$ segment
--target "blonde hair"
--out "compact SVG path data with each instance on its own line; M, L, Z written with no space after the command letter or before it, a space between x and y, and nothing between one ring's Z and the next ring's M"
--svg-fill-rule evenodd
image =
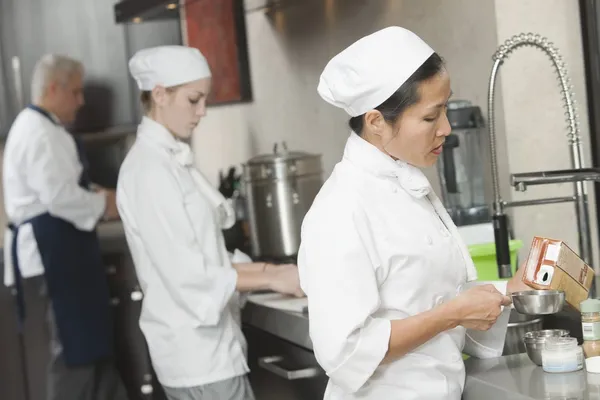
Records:
M154 101L152 97L152 91L142 91L140 94L140 100L143 110L146 115L150 113L153 109L154 105ZM179 89L184 84L170 87L164 89L169 93L173 93Z
M72 76L78 73L83 74L84 68L82 63L66 56L55 54L46 54L36 64L33 71L31 86L31 97L33 102L37 102L41 100L50 84L56 82L64 85L68 83Z

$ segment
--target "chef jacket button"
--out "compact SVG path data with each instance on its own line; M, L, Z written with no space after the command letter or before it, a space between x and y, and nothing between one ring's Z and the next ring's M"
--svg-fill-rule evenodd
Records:
M433 243L433 240L431 236L427 235L426 238L427 243L430 245L434 244Z
M460 284L457 288L457 296L459 293L460 295L463 290L464 286L465 285Z
M443 304L444 300L442 296L437 296L435 301L436 305L440 306L439 305Z

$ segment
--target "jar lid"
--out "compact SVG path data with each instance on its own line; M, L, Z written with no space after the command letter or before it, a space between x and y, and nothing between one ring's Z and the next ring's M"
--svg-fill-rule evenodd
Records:
M589 313L600 312L600 300L598 299L588 299L580 303L580 311L583 313Z
M600 374L600 358L599 356L596 356L588 358L585 360L586 366L587 373ZM599 382L595 384L600 384L600 382Z
M578 344L577 339L572 337L548 337L545 342L545 350L566 350L576 348Z

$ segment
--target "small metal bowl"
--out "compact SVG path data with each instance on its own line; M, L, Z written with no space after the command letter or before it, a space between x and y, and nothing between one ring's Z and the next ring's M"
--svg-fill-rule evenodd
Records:
M512 293L512 300L514 308L521 314L534 315L543 315L554 314L562 310L565 302L565 294L563 291L553 290L527 290L529 291L524 291Z
M525 334L523 338L527 354L531 361L540 367L542 364L542 351L544 348L546 339L550 337L568 337L570 332L568 330L560 329L550 329L546 330L531 331Z

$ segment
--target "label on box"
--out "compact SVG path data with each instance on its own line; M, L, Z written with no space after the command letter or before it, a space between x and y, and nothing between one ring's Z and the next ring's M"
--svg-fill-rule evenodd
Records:
M545 259L549 261L556 262L558 261L560 250L560 245L552 244L548 244L545 254Z
M554 273L554 267L549 265L541 265L536 275L534 282L535 283L539 285L548 286L552 283L552 281Z
M585 340L595 341L596 340L600 340L600 322L583 322L582 324L583 338Z

